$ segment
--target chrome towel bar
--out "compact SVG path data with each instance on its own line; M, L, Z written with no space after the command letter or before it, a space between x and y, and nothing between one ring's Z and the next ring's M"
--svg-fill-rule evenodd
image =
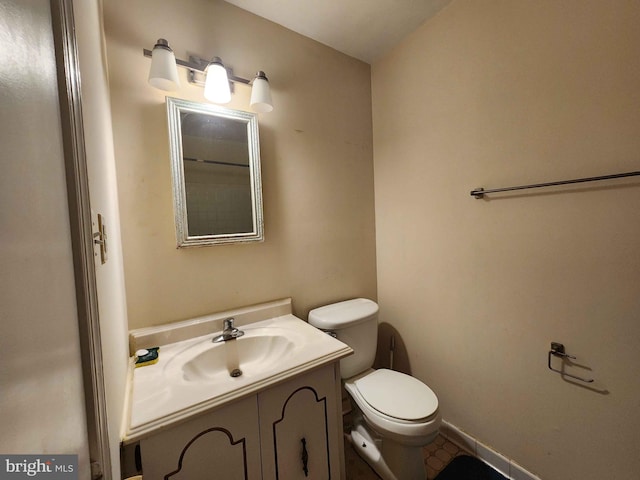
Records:
M516 186L491 189L477 188L471 191L469 194L477 199L481 199L486 194L504 192L518 190L538 188L570 184L589 182L612 179L636 176L640 176L640 171L629 172L609 175L600 176L558 181L535 184Z

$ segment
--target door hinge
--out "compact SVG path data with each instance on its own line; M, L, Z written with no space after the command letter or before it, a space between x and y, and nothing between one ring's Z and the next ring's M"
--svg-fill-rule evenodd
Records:
M91 462L90 466L91 470L91 476L92 480L98 480L103 478L103 473L100 462L95 461Z
M93 232L93 240L94 244L99 246L100 252L101 263L105 264L107 260L107 238L106 227L103 216L101 214L97 214L97 225L96 227L95 222L92 222L95 229L97 227L97 231Z

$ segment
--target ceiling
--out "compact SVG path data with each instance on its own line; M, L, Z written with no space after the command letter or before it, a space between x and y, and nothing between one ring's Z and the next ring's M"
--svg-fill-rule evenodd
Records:
M227 2L281 25L287 28L370 64L384 54L425 21L433 16L453 0L226 0Z

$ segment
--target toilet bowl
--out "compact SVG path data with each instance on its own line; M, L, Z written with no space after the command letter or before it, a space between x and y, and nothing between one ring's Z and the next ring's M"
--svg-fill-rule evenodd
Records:
M372 369L377 343L377 319L378 305L369 299L354 299L314 309L309 314L309 324L331 333L354 349L354 355L341 360L340 368L344 386L354 405L353 425L350 435L353 447L368 464L385 480L411 480L426 479L422 447L434 440L437 435L441 419L436 395L428 386L411 376L388 369Z
M380 435L404 445L421 447L433 441L437 435L441 421L437 398L430 388L415 378L395 371L384 369L370 370L353 378L344 381L344 387L361 412L367 424Z

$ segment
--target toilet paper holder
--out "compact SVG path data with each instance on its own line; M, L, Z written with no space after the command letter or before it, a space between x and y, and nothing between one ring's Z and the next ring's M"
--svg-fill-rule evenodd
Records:
M589 379L581 377L567 373L563 370L554 369L551 364L551 359L552 355L565 359L575 360L576 356L568 355L565 350L565 346L561 343L555 342L551 342L551 348L548 354L548 368L553 371L560 374L586 383L590 383L594 382L594 379Z

